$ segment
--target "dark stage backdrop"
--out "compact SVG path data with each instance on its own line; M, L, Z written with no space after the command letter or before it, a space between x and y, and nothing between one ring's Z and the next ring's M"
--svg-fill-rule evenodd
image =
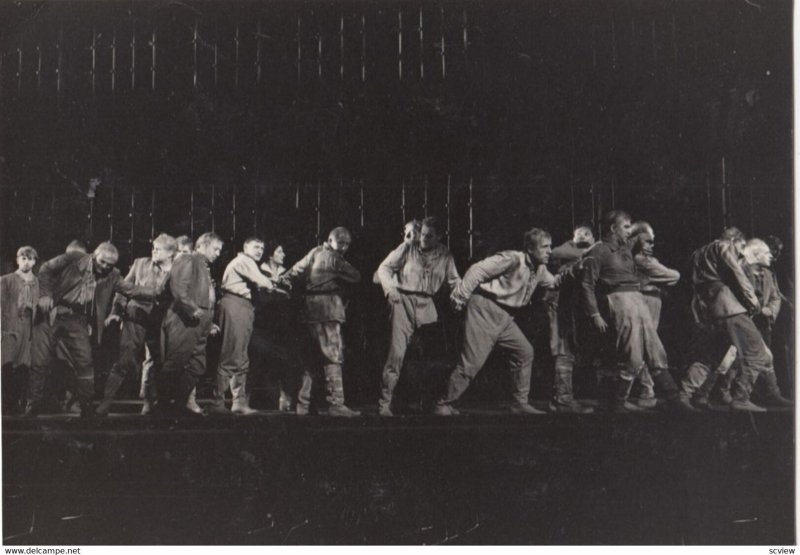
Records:
M470 262L500 248L519 247L521 232L535 225L552 231L556 244L569 238L571 227L616 206L654 224L658 257L683 271L690 252L731 223L756 236L777 235L792 249L792 115L791 2L787 1L502 1L372 2L7 2L0 7L1 45L2 257L6 271L19 244L33 244L45 258L60 253L71 238L85 238L91 245L110 237L122 252L121 266L149 252L149 240L161 231L195 236L212 228L228 241L221 262L232 258L248 234L283 240L292 263L336 225L347 225L356 236L350 257L366 277L399 241L402 224L408 218L434 214L446 222L447 238L462 273ZM679 288L666 304L667 343L681 344L688 321L688 290ZM794 274L789 255L778 266L785 288ZM356 296L380 303L376 287L366 282Z

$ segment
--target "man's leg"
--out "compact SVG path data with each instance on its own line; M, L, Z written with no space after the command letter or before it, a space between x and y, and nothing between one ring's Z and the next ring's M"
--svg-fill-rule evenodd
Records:
M245 393L241 386L245 385L245 379L238 375L249 370L249 360L247 351L252 333L253 311L251 302L230 295L225 295L218 305L218 322L222 332L222 341L213 394L214 400L210 411L216 413L229 413L225 405L225 395L229 388L233 391L234 385L242 381L241 385L236 385L239 395L243 397Z
M58 319L51 327L48 314L40 317L41 321L37 322L34 328L31 349L31 368L28 379L27 403L25 411L25 416L34 416L40 411L44 397L45 385L50 372L50 368L56 343L56 331L58 324Z
M490 300L476 293L470 299L467 305L464 323L462 344L458 363L450 375L445 396L437 401L435 410L437 414L448 415L454 412L450 405L458 399L469 386L472 380L482 368L489 356L499 335L513 320L509 314Z
M206 371L206 353L207 339L212 323L213 314L209 309L200 317L197 325L191 328L193 337L193 346L189 357L181 371L178 386L177 407L179 412L190 415L198 415L187 408L187 403L192 392L197 386L199 381Z
M144 345L146 332L145 327L138 323L125 320L120 337L119 354L118 360L111 367L105 384L103 400L95 411L99 416L108 414L111 405L126 376L132 375L136 372L137 363Z
M161 411L175 410L179 406L171 406L176 403L179 396L178 390L180 378L184 368L192 356L198 337L196 326L187 327L175 312L169 310L165 317L162 328L162 344L164 355L163 365L157 375L157 383L159 398L158 406Z
M734 387L732 409L756 412L764 411L764 409L753 404L749 398L755 381L761 373L774 372L772 365L772 359L757 329L751 320L745 315L741 314L723 319L719 324L725 329L732 344L736 347L740 364L740 371L734 379Z
M390 321L391 325L389 350L382 374L382 382L381 397L379 401L379 414L386 416L392 416L390 408L393 392L398 381L409 341L415 329L413 318L413 305L407 295L401 295L401 301L390 305Z
M534 355L533 347L513 320L510 320L507 325L498 335L496 345L506 352L509 362L512 379L512 397L511 412L523 414L545 414L545 412L537 410L530 405L529 400L531 372Z
M641 294L632 292L621 293L612 293L607 296L610 322L615 334L615 349L619 363L619 371L614 384L610 392L612 396L610 407L612 411L620 411L638 410L638 406L628 403L628 398L633 381L645 365L643 329L640 317L640 309L634 296Z
M345 403L342 374L343 352L343 342L341 332L341 324L337 322L322 322L313 325L324 362L323 368L325 377L327 394L326 399L329 405L328 414L332 416L350 417L359 416L360 412L348 408Z
M60 339L70 355L73 363L76 379L76 392L81 408L81 416L86 417L92 415L91 404L95 393L94 386L94 372L91 341L88 331L86 317L72 315L61 320L60 327Z

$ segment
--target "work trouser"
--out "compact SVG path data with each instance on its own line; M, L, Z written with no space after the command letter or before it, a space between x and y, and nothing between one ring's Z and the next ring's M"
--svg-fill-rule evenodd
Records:
M657 332L660 322L660 318L662 307L662 300L659 294L649 294L643 293L642 297L650 315ZM639 377L639 381L641 388L639 398L645 400L655 399L654 382L650 372L646 365L642 370Z
M206 352L207 338L212 325L212 310L204 310L201 316L194 321L183 317L170 308L166 313L162 327L162 336L164 360L158 379L160 399L175 400L181 407L186 403L191 392L197 385L201 376L206 372Z
M713 349L715 345L724 344L733 345L737 351L737 365L728 372L728 376L724 381L732 380L734 387L732 394L734 400L743 401L748 401L754 385L760 374L768 375L774 373L773 358L762 337L752 320L745 313L716 320L711 324L711 332L706 339L709 343L709 350Z
M331 405L344 405L344 397L342 375L343 353L343 342L341 330L341 323L337 321L328 321L326 322L310 322L306 324L312 339L318 347L317 355L321 356L324 375L326 380L327 402ZM301 378L301 382L298 394L298 405L308 408L310 404L314 379L319 375L319 369L316 365L312 367L306 365Z
M37 404L43 400L45 385L57 343L63 346L76 375L75 393L82 405L90 402L94 394L94 371L88 318L85 314L71 313L57 313L51 326L48 315L43 315L42 321L34 327L31 351L31 371L29 375L29 385L28 399L30 404Z
M113 398L124 379L135 374L144 350L144 357L142 364L141 394L145 399L153 400L155 396L155 373L160 362L160 320L154 314L149 321L143 322L128 320L124 321L120 336L119 349L119 357L110 370L105 390L106 399Z
M646 364L654 375L667 370L668 364L666 352L657 333L655 323L641 293L637 292L614 292L607 295L607 302L609 321L613 331L616 351L620 365L620 378L631 381L640 375Z
M467 305L463 331L463 341L458 363L451 374L445 396L437 402L441 405L452 403L460 397L468 387L471 381L482 368L495 346L500 347L506 354L510 365L509 369L512 375L513 399L516 404L527 404L530 387L531 370L534 356L533 348L518 326L509 312L491 299L477 293L472 295Z
M576 356L576 324L573 304L562 298L560 292L545 300L545 305L548 318L550 339L550 348L554 361L553 401L559 404L568 404L573 402L573 375Z
M230 294L225 294L218 304L218 323L222 331L222 343L217 372L217 376L214 394L216 401L224 401L225 393L230 385L234 400L245 401L246 397L246 377L250 366L248 350L253 331L254 313L254 307L250 300Z
M381 397L378 404L382 407L389 407L393 393L398 381L410 340L416 330L421 326L435 322L435 310L431 297L427 295L400 293L399 301L390 303L390 316L391 330L389 350L382 374L382 380Z

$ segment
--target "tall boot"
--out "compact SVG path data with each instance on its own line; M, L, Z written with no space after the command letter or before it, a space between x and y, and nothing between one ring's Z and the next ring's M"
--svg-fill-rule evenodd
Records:
M244 415L251 415L259 413L250 407L248 401L246 392L247 372L237 372L231 377L230 384L232 395L232 403L231 412L235 414Z
M311 373L307 370L303 370L301 377L300 386L298 390L296 409L296 414L300 416L307 416L310 412L310 407L313 384L313 379Z
M200 415L204 414L204 408L200 407L196 400L196 386L190 393L186 404L186 408L192 412Z
M712 392L721 375L719 372L710 372L709 367L697 361L691 365L687 371L687 375L683 383L690 382L692 387L697 383L701 383L692 394L684 384L683 390L687 397L696 407L704 409L710 409L709 399Z
M565 413L589 413L593 412L593 408L584 406L573 398L573 362L567 357L563 355L557 355L555 359L554 372L554 394L552 399L549 404L549 409L554 412Z
M105 384L103 401L98 406L95 412L100 416L107 416L110 411L110 408L116 395L124 380L124 377L112 371L109 374Z
M208 409L209 414L219 414L226 415L230 413L225 404L225 395L231 383L231 379L217 370L215 384L213 391L213 400Z
M685 396L681 396L677 386L668 369L652 369L651 374L654 384L660 391L662 395L666 400L670 409L685 412L696 412L696 410Z
M180 375L178 383L177 397L175 407L176 413L183 416L204 416L205 412L198 413L191 410L187 405L193 390L197 387L198 381L198 376L184 371Z
M529 400L531 371L531 365L527 364L520 367L514 368L511 371L512 378L513 396L512 403L510 407L511 412L517 414L535 414L537 415L546 414L545 412L535 408L530 404Z
M750 395L757 376L753 371L745 368L741 368L735 377L732 401L730 404L731 409L735 411L756 412L767 412L764 408L754 404L750 399Z
M329 415L340 417L349 417L360 416L361 412L350 409L345 405L341 366L340 364L326 364L324 367L327 395L326 399L329 405Z
M790 400L783 397L777 383L777 378L774 371L761 373L761 377L764 381L766 391L765 400L765 404L772 406L778 406L789 407L793 406L793 402Z
M611 412L623 413L628 412L637 412L642 410L636 405L628 401L628 397L633 383L633 379L621 377L618 377L612 381L613 385L613 396L610 408Z

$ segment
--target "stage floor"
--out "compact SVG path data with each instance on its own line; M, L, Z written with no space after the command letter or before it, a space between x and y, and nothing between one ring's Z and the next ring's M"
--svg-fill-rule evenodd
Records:
M731 413L725 410L691 414L662 413L519 416L488 407L467 407L459 417L416 415L379 418L371 406L361 418L302 417L270 411L249 417L168 418L135 416L136 403L119 405L120 413L104 419L83 419L60 415L31 419L3 418L3 537L5 544L669 544L794 544L795 416L790 409L758 414Z

